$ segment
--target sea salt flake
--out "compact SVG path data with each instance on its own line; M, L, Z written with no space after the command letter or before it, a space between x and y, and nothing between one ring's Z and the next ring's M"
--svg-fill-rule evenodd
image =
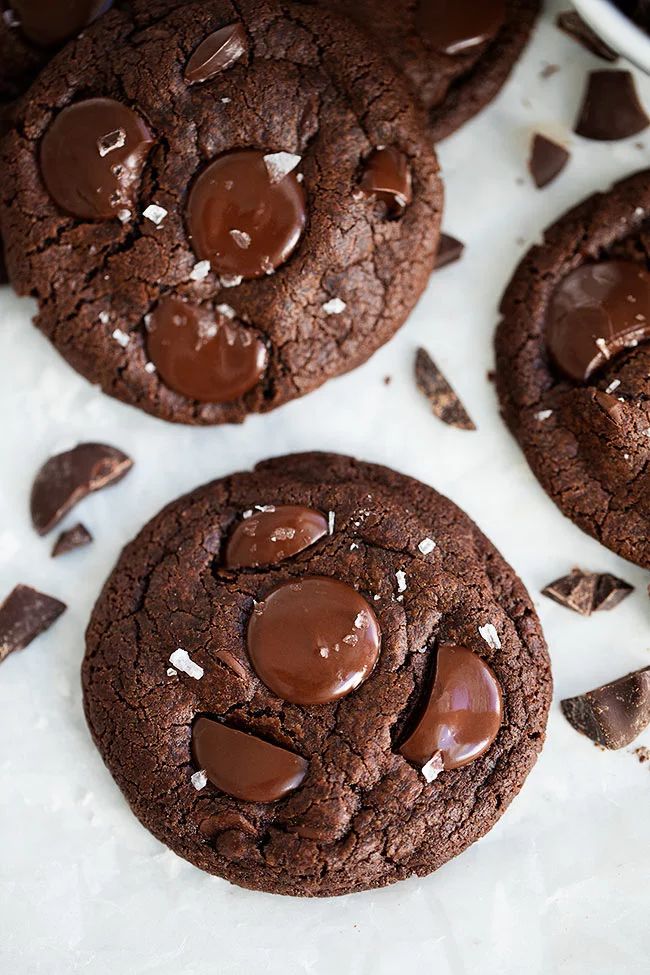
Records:
M548 409L537 412L535 415L535 417L538 421L543 422L550 418L553 414L553 410Z
M201 770L194 773L191 777L191 782L194 788L198 791L200 791L206 787L208 781L207 776L205 770Z
M7 27L12 28L16 28L20 27L20 21L13 11L8 9L3 11L3 19Z
M354 551L359 548L359 547L358 543L354 542L350 545L350 547L349 551L351 552Z
M273 513L276 511L276 507L273 505L256 505L255 508L258 511L264 513Z
M196 281L204 280L207 277L211 270L211 263L207 259L196 263L190 273L190 279Z
M99 322L103 325L107 325L110 320L110 314L105 311L100 311L98 318Z
M251 518L253 514L253 510L251 509L247 509L249 510L244 511L242 515L243 519L247 520Z
M363 629L366 625L367 621L365 613L360 612L355 619L354 624L355 629Z
M235 319L236 315L235 309L228 304L222 303L217 306L216 311L222 316L231 320Z
M347 305L341 298L336 297L322 304L322 310L328 315L340 315L346 310Z
M168 677L177 676L177 670L171 667L169 668L168 668L166 672Z
M441 753L437 751L430 760L423 766L421 770L426 782L430 784L435 781L444 770L444 765Z
M349 634L344 637L342 642L350 646L356 646L358 642L358 636L355 634Z
M236 245L243 250L250 248L252 242L252 238L248 233L235 229L234 229L229 232Z
M126 132L122 129L117 129L101 137L97 140L97 144L100 157L104 157L111 152L123 147L126 142Z
M608 360L610 359L610 352L609 348L605 339L601 337L596 339L595 343L605 358Z
M321 657L325 658L325 659L329 657L329 649L324 647L319 649L319 653Z
M158 226L160 226L168 214L168 210L157 204L150 204L143 212L143 216L148 220Z
M192 661L188 653L183 648L178 648L170 655L169 662L178 670L197 680L201 679L204 675L204 669Z
M402 570L398 570L395 572L398 588L398 593L402 593L406 591L407 587L406 573Z
M479 627L478 631L483 640L487 643L490 648L497 650L501 649L501 642L494 624L488 623Z
M156 367L154 363L149 361L145 364L144 369L148 374L155 374L156 372Z
M293 528L288 528L279 527L270 536L272 542L290 540L294 538L296 534L296 530Z
M423 555L427 555L434 551L436 547L436 543L430 538L426 536L418 545L418 549Z
M621 380L615 378L608 386L605 391L608 395L612 393L621 385Z
M224 104L230 104L232 100L231 98L227 97L222 97L221 99L221 103Z
M112 336L115 341L123 348L125 348L129 345L130 341L130 336L120 329L118 328L113 331Z
M302 156L286 152L278 152L271 154L265 155L264 160L269 176L272 185L279 183L296 168L302 162Z
M220 280L222 287L227 288L232 288L237 287L241 284L243 280L243 276L237 275L225 275L227 276L222 276Z
M117 211L117 216L121 223L126 224L131 220L132 216L132 211L126 208L124 208Z
M335 525L335 511L328 511L328 534L333 536Z

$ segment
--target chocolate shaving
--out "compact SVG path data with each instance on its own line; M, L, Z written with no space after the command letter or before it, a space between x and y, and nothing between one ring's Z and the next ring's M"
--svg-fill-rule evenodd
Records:
M589 73L584 99L575 128L576 133L588 139L600 141L614 141L630 137L644 130L649 125L649 119L638 98L634 78L629 71L600 70Z
M601 39L576 11L564 11L557 16L556 23L560 29L583 47L599 58L612 63L618 60L618 54Z
M56 599L25 585L17 585L0 607L0 663L13 652L25 648L39 635L50 627L67 608L65 604Z
M90 493L100 490L122 479L133 466L133 461L125 454L115 448L101 444L81 444L71 450L53 457L40 469L33 484L31 496L31 513L33 524L39 534L44 535L54 528L75 505Z
M579 614L587 617L595 612L613 609L635 590L633 586L609 573L598 574L575 569L570 574L555 581L543 588L542 593L561 605Z
M614 750L630 745L650 723L650 666L582 695L561 701L563 714L575 729L603 747Z
M415 366L415 374L417 386L430 402L434 414L446 424L465 430L476 430L476 426L470 418L456 393L424 348L417 351Z
M533 138L529 163L529 170L537 188L541 189L553 181L565 167L570 157L570 153L562 146L554 142L541 134L536 133Z
M79 523L70 529L61 533L56 541L51 554L54 558L90 544L93 540L92 535L82 523Z
M459 260L464 252L465 246L464 244L452 236L442 233L440 238L435 267L435 271Z

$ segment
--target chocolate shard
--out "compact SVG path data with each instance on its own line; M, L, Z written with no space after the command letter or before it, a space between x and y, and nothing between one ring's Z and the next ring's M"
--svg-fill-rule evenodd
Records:
M650 120L639 100L633 76L627 71L600 70L589 74L584 98L575 128L577 134L588 139L600 141L614 141L630 137L644 130L648 125Z
M558 14L556 21L557 26L579 44L596 56L611 63L618 61L618 54L601 39L576 11L565 11Z
M600 745L613 750L628 746L650 723L650 666L581 695L561 702L562 712L575 729Z
M459 260L464 252L465 246L462 242L450 235L441 233L436 262L434 270L438 270L446 266Z
M133 466L133 461L120 450L103 444L88 443L79 445L73 449L50 458L38 472L34 481L31 496L31 513L33 524L39 534L44 535L54 528L75 505L90 493L100 490L122 479Z
M70 529L62 532L55 543L51 555L54 558L72 551L78 548L91 544L93 540L93 536L81 522Z
M415 366L415 374L417 386L430 402L434 414L445 424L465 430L477 430L475 426L457 395L428 353L421 347L417 352Z
M0 663L13 652L25 648L39 635L50 627L67 608L65 604L54 598L25 585L17 585L5 600L0 607Z
M584 616L589 616L594 612L612 609L625 599L633 590L633 586L609 573L600 574L574 569L569 575L556 580L543 589L542 593L561 605Z
M540 189L551 183L562 171L570 158L570 154L566 148L554 142L541 134L536 133L533 137L529 162L529 169L536 186Z

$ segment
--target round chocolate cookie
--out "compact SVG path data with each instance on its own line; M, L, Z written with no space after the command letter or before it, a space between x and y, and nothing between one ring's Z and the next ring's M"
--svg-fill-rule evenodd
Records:
M73 42L44 70L20 108L19 127L3 143L2 227L10 276L17 290L40 300L37 324L76 369L113 396L168 420L199 425L242 421L250 412L266 412L361 364L403 324L427 282L437 251L442 195L436 160L424 124L404 81L363 34L329 12L294 3L206 1L184 4L162 16L156 3L136 15L114 8Z
M324 4L351 17L379 40L396 66L405 72L429 116L434 140L441 141L479 112L496 97L528 42L541 6L541 0L405 0L318 0Z
M609 193L593 196L566 215L547 232L543 244L532 249L520 265L502 301L502 320L496 335L498 389L504 418L522 447L538 480L567 517L615 552L644 567L650 567L650 253L650 170L621 181Z
M96 745L139 820L165 844L199 867L245 887L290 895L329 896L376 887L433 871L488 832L518 792L542 748L551 694L550 666L539 622L523 584L467 516L429 487L384 468L335 455L308 454L276 459L199 489L170 505L126 548L97 603L87 633L83 678L85 712Z

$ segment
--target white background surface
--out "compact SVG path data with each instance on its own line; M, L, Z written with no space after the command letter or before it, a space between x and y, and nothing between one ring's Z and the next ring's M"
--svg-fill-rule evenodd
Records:
M498 416L493 388L487 380L497 302L517 260L543 227L585 194L650 163L650 133L616 145L588 143L570 134L587 70L604 66L552 27L552 14L566 4L552 4L530 49L498 103L440 148L449 198L444 227L468 244L463 262L438 273L408 326L364 368L269 416L249 420L243 428L200 430L173 428L108 399L72 372L29 323L32 304L0 293L0 597L21 581L64 599L71 608L49 633L0 667L0 971L17 975L90 972L99 975L168 975L316 973L391 975L404 967L437 975L622 975L647 971L650 948L650 765L641 766L630 749L605 754L573 731L560 714L558 700L650 663L649 575L615 557L566 521L541 491ZM553 659L556 693L546 750L518 800L488 837L429 879L409 881L380 892L326 901L298 901L245 892L201 873L159 845L134 819L91 743L82 714L79 680L84 628L98 591L122 547L163 504L190 488L271 455L312 448L342 451L392 466L439 488L467 510L520 572L540 609ZM97 538L93 546L53 562L48 556L53 539L39 540L30 526L27 507L32 474L51 453L86 440L104 440L130 452L137 467L121 485L85 501L65 524L82 518ZM540 587L575 565L618 573L638 587L634 595L612 613L583 619L539 596ZM476 434L451 430L437 421L413 386L411 361L419 343L429 348L458 389L480 428ZM531 186L526 167L529 138L538 129L571 145L571 165L553 186L540 193ZM546 80L539 76L546 61L561 64L561 71ZM640 93L650 109L650 80L638 77Z

